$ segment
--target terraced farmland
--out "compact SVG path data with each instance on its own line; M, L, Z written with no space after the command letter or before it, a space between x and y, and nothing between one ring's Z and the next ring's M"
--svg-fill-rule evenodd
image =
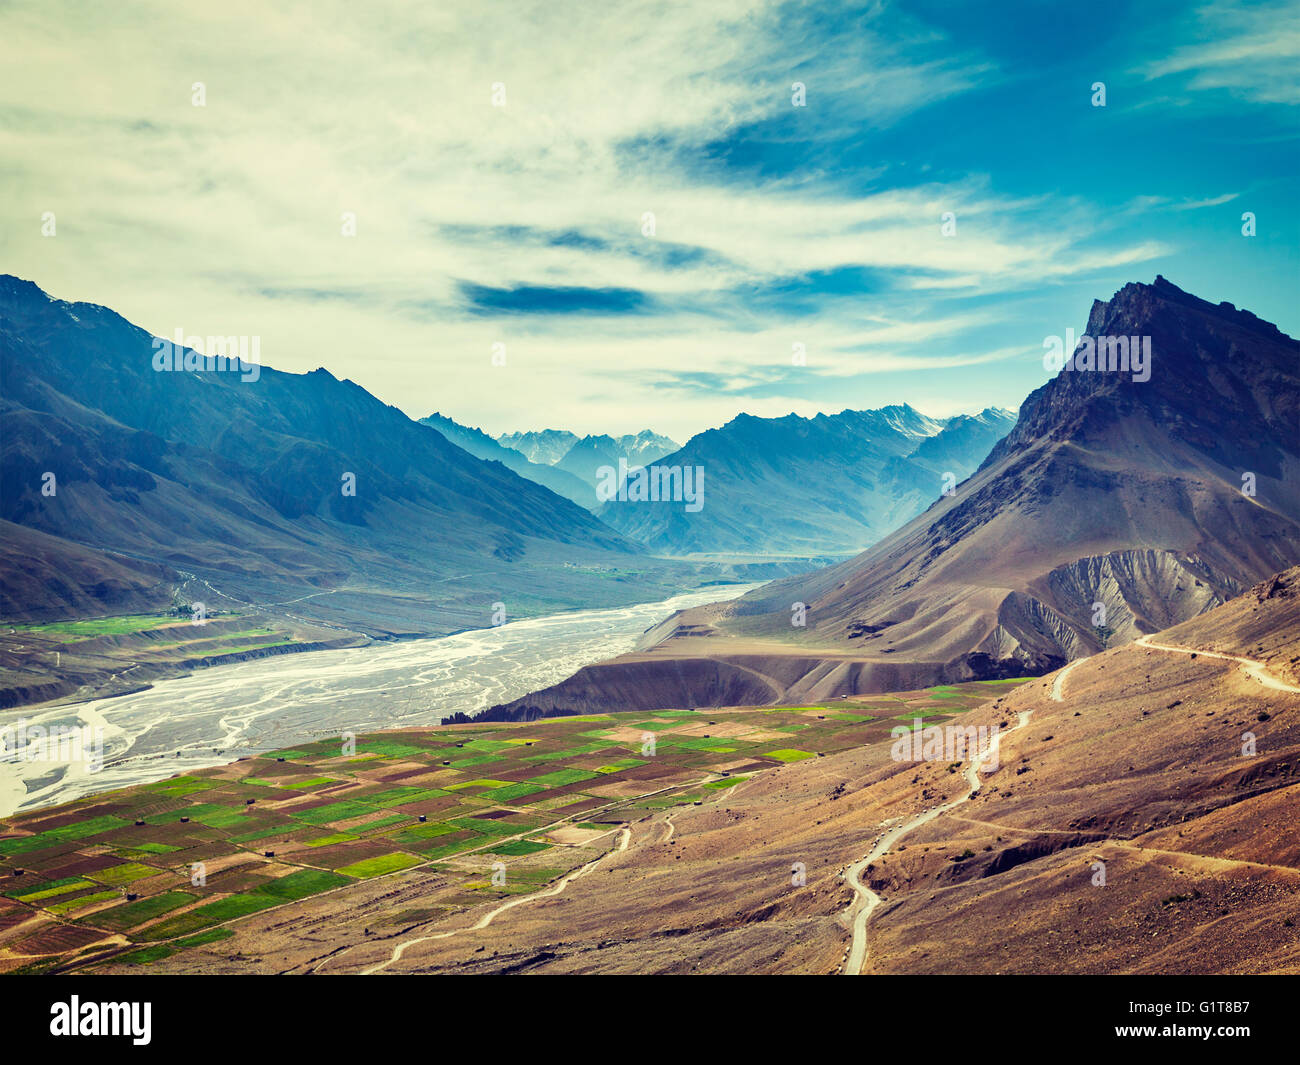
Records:
M340 740L321 741L0 821L0 972L59 970L120 963L136 966L221 943L226 925L277 907L293 907L325 892L345 892L384 878L422 878L394 904L393 921L457 912L490 900L535 891L609 850L621 824L672 805L723 800L732 784L767 769L865 744L889 742L891 728L920 716L928 724L968 709L1013 687L1014 682L978 682L925 691L839 700L825 706L771 709L687 710L556 719L526 724L463 725L362 736L350 748Z

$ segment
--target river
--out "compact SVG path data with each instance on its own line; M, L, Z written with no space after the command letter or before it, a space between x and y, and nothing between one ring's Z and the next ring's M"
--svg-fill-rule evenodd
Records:
M0 715L0 727L73 727L102 745L102 760L84 757L70 745L39 744L32 748L40 758L0 758L0 816L143 783L329 735L434 725L457 710L470 715L563 680L582 667L631 650L644 630L678 609L738 597L758 584L720 586L634 606L553 615L450 636L271 657L204 670L188 677L163 681L140 693L33 712L11 711Z

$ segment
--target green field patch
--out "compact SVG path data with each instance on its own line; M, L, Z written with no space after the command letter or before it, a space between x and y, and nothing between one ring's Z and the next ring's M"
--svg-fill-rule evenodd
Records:
M209 658L229 654L290 645L295 642L292 638L249 645L226 644L216 648L190 653L192 658Z
M62 915L84 906L121 897L117 891L109 890L78 897L79 898L53 904L46 907L53 914Z
M543 786L529 783L513 783L506 786L493 789L481 794L481 797L500 803L508 803L546 790Z
M80 840L98 835L127 826L129 822L113 815L104 815L81 822L40 833L49 840L63 841Z
M360 753L365 754L377 754L392 758L402 758L414 756L428 756L434 752L430 748L414 746L393 741L362 741Z
M495 755L478 755L450 761L450 766L457 769L470 768L482 764L501 761L499 757Z
M561 760L579 757L589 754L610 749L619 745L612 741L605 740L601 741L594 741L580 746L557 751L545 752L527 756L522 761L529 762L537 762Z
M514 825L496 820L484 818L461 817L449 819L448 823L457 828L474 832L485 837L499 837L516 835L530 830L527 825Z
M782 762L788 763L814 757L812 753L796 749L779 749L773 751L765 752L764 757L772 758Z
M226 928L215 928L177 941L174 946L187 949L200 946L230 938L234 935L234 931Z
M749 775L723 779L706 783L704 787L710 789L725 789L749 778Z
M539 784L549 787L558 787L596 778L599 774L585 770L568 768L528 779L530 783Z
M101 870L91 874L94 878L104 884L112 886L120 886L150 876L157 875L160 870L142 863L129 862L124 864Z
M728 740L710 737L680 737L674 736L658 740L658 746L665 747L676 747L689 750L728 752L732 751L736 748L727 746Z
M426 860L433 860L439 858L452 856L483 845L486 838L476 833L466 838L438 843L432 843L426 846L412 845L411 849L418 850Z
M236 807L228 807L222 806L214 810L210 810L196 816L192 816L192 820L211 828L227 828L245 822L249 819L249 814L244 812L250 808L244 806Z
M423 788L407 786L400 786L379 793L357 797L356 801L380 808L403 805L448 795L448 790L440 788Z
M108 618L14 626L22 631L57 636L65 636L75 639L88 639L105 635L123 635L146 631L169 625L179 625L178 617L167 615L130 615Z
M358 838L356 835L345 833L336 833L305 841L305 845L312 848L352 841Z
M297 813L290 813L296 820L312 825L321 825L367 815L373 812L373 808L358 801L345 800Z
M608 774L617 773L631 768L635 768L642 765L649 764L648 761L634 758L626 758L596 768L595 772L601 774Z
M878 719L870 715L861 715L837 712L827 716L851 723L863 723L872 721Z
M310 778L302 781L287 782L278 786L291 790L300 790L317 787L327 784L340 783L336 778L331 778L323 776ZM250 783L253 781L249 780L244 783Z
M154 826L175 824L180 822L180 817L187 817L191 822L202 823L201 818L205 816L218 815L232 808L212 803L201 803L190 806L149 815L144 818L147 824Z
M150 854L166 854L182 849L178 847L161 843L147 843L132 844L129 850Z
M30 884L4 893L8 897L29 903L33 903L48 898L53 898L75 891L99 886L93 882L80 877L70 877L57 880Z
M508 741L479 738L464 742L463 748L471 751L493 753L509 749L513 745Z
M493 789L507 787L516 782L487 778L482 778L448 785L446 791L458 791L472 788Z
M344 875L363 879L403 870L423 863L423 859L404 853L397 852L370 858L339 868L337 872Z
M282 901L292 901L308 897L350 883L347 877L326 871L313 869L302 869L258 887L256 893L266 894Z
M490 848L492 853L509 856L525 855L549 849L551 845L543 842L527 840L519 840Z
M417 844L430 839L456 832L456 828L443 822L432 822L421 824L417 824L394 834L390 837L393 843L403 846L410 844Z
M286 835L291 832L298 831L298 826L291 824L286 824L275 827L266 828L251 832L230 837L229 838L232 843L242 843L251 842L271 837Z
M175 947L164 944L157 944L133 950L119 956L116 960L122 963L134 965L147 964L168 957L178 952Z
M304 759L314 757L311 753L300 750L294 750L293 749L270 752L259 757L273 761L283 758L287 761L295 759Z
M194 776L180 776L166 780L143 786L143 791L164 793L172 797L182 797L189 794L217 787L219 782Z
M234 894L197 908L186 916L201 917L210 923L218 923L248 915L277 904L280 900L259 890L244 893Z
M679 727L682 723L678 721L663 722L649 721L633 723L630 727L640 729L644 731L651 731L655 732L667 730Z
M127 903L99 912L86 919L95 926L111 931L125 931L195 901L196 896L187 892L172 891Z
M165 920L141 933L140 938L146 940L169 939L254 913L279 904L284 900L256 892L237 894L197 907L193 910Z
M50 839L44 833L31 836L13 837L0 840L0 856L7 856L24 854L54 846L64 841Z

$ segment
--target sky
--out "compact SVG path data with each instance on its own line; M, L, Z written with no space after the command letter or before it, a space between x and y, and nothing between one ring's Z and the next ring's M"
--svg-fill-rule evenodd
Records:
M682 440L740 414L806 416L906 402L934 417L1018 404L1045 379L1043 339L1084 329L1091 301L1158 274L1210 301L1229 300L1299 336L1300 4L858 2L443 0L435 4L0 1L0 270L34 281L54 297L105 304L155 334L259 336L263 363L298 374L322 366L418 418L435 410L490 432L550 428L618 434L649 428ZM1255 236L1243 235L1243 213L1255 215Z

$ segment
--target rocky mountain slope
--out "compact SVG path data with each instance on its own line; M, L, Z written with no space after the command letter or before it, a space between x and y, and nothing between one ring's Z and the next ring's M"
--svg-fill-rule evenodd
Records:
M690 576L636 563L640 576L610 581L638 550L584 509L498 463L483 461L323 368L301 375L260 368L159 370L162 343L105 307L52 299L30 282L4 275L0 280L0 347L3 501L0 519L26 531L8 537L0 579L0 611L11 620L33 620L169 606L179 583L197 576L211 605L294 603L301 614L392 631L444 632L489 623L492 601L508 597L512 616L577 606L609 605L673 594Z
M673 554L744 552L778 555L822 554L845 555L863 550L924 509L950 485L969 476L1014 422L1014 414L989 408L978 415L935 420L905 405L804 418L792 414L781 418L759 418L742 414L722 427L696 435L683 448L659 460L663 466L697 467L705 473L703 508L690 512L679 502L608 501L597 513L608 524L657 552Z
M769 585L728 606L699 608L668 620L646 637L644 651L582 671L569 681L502 709L508 714L602 707L708 705L908 688L950 680L1035 674L1203 613L1267 575L1300 561L1300 344L1249 312L1200 300L1159 277L1153 285L1131 284L1091 309L1086 335L1149 337L1153 354L1149 381L1131 373L1064 369L1025 400L1014 428L955 492L860 556L837 566Z
M542 485L589 510L593 508L595 498L590 486L578 478L555 466L529 461L520 451L502 445L481 430L462 425L439 412L418 420L422 424L435 428L452 443L480 459L499 462L520 475Z

